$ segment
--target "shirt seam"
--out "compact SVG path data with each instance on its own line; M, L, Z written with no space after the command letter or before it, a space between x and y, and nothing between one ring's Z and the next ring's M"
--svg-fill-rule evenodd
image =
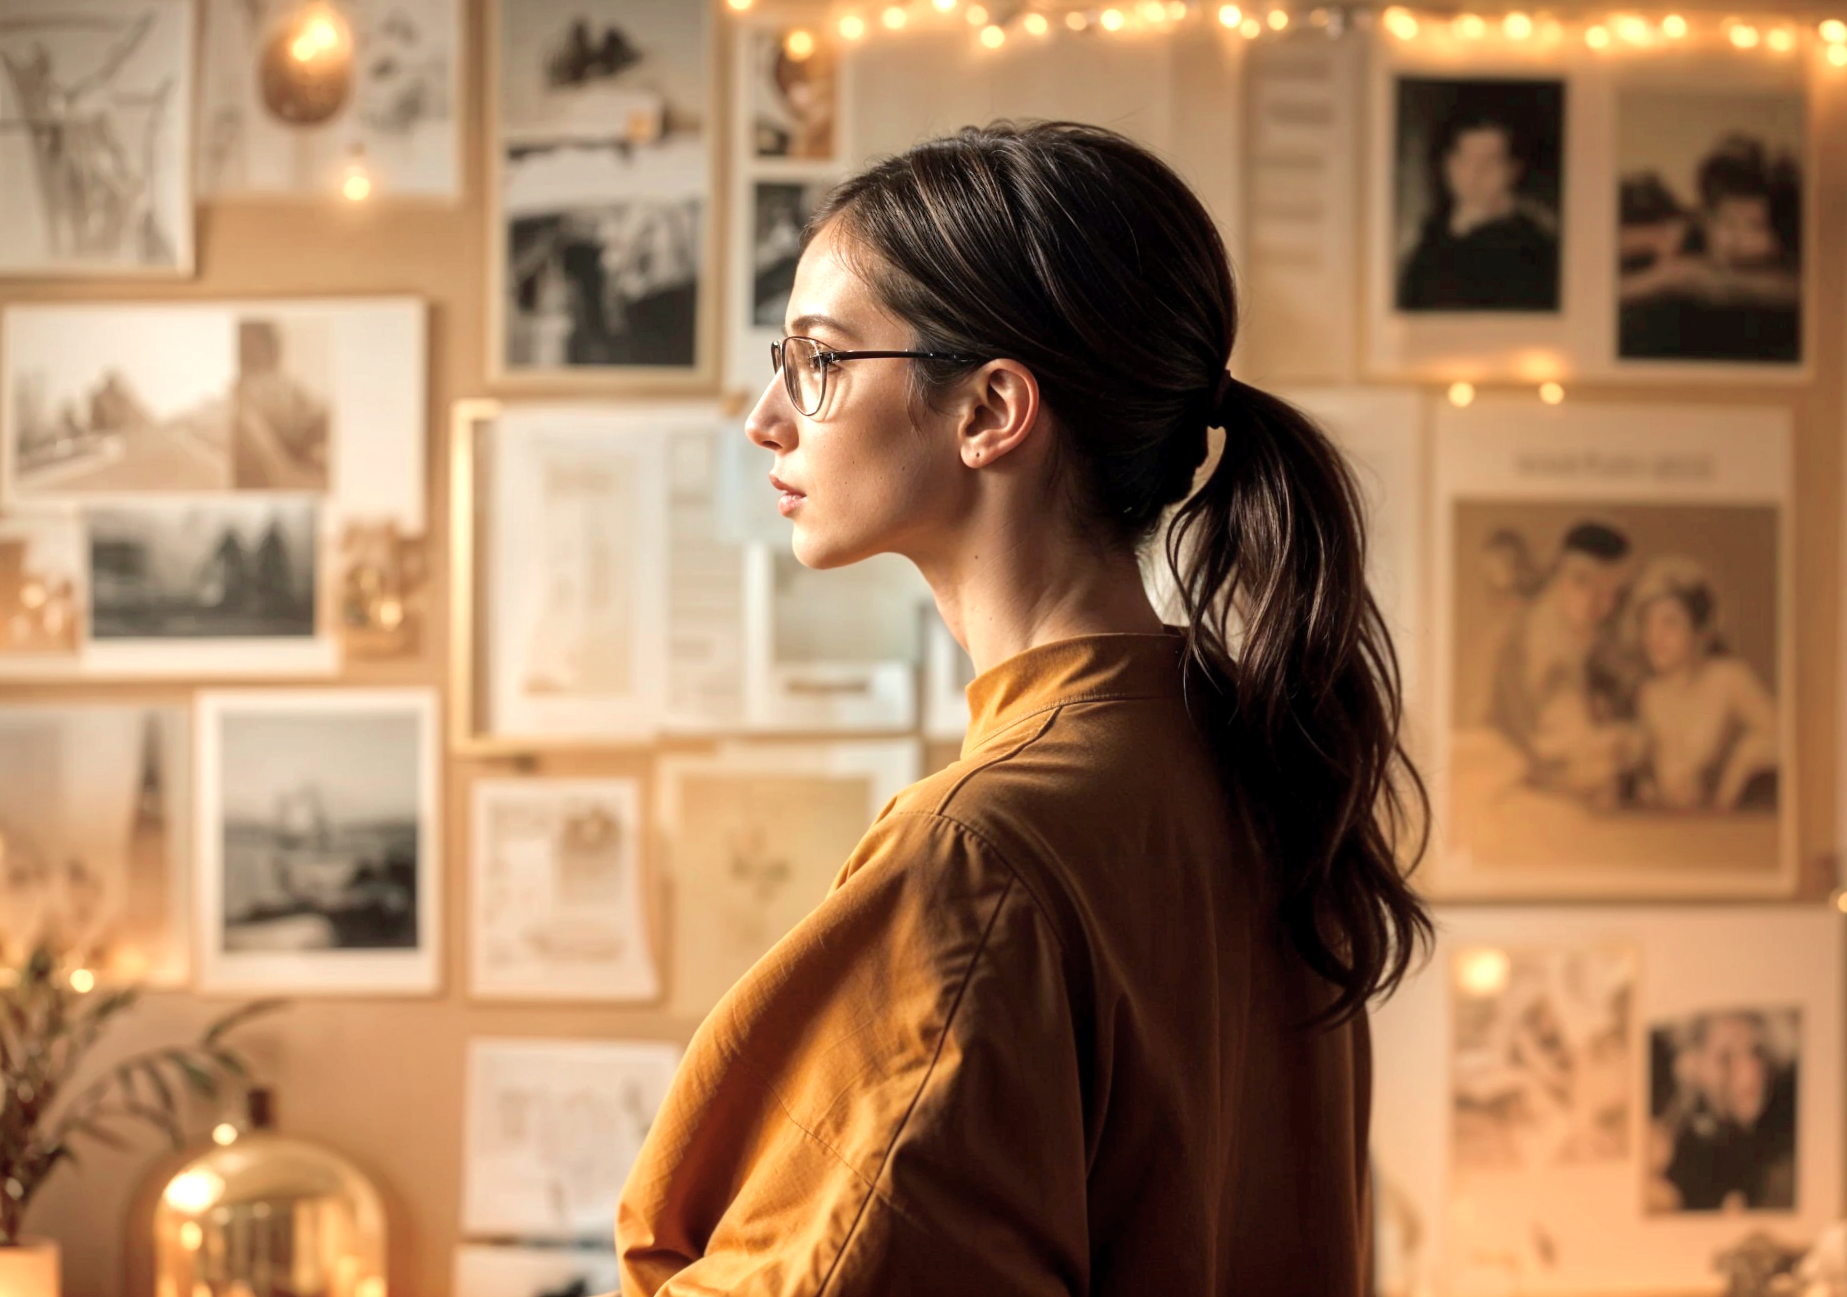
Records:
M919 818L940 822L960 831L982 844L996 859L1005 871L1009 885L1018 884L1037 912L1046 930L1057 945L1062 956L1069 956L1069 949L1051 916L1050 910L1036 888L1008 858L1006 852L987 834L965 821L941 811L911 809L894 811L890 818L904 817Z
M1069 704L1086 702L1151 700L1162 698L1164 694L1152 692L1118 692L1102 691L1065 696L1045 705L1023 713L975 741L971 754L1025 721L1049 711L1054 711Z
M935 810L940 813L969 780L982 771L1011 759L1027 749L1044 736L1056 719L1057 706L1045 709L1052 712L1034 733L1018 742L1011 748L991 755L973 764L956 779L937 801ZM1007 729L1012 730L1016 725L1009 725ZM1031 718L1022 717L1021 722Z
M902 1117L895 1126L878 1168L827 1273L816 1291L818 1297L827 1292L874 1198L879 1199L900 1216L910 1219L909 1214L877 1186L877 1180L882 1177L899 1140L913 1115L939 1063L957 1015L978 967L985 955L1012 888L1019 880L1009 869L1009 879L998 898L945 1019L936 1048ZM914 1225L929 1232L922 1222L913 1220Z

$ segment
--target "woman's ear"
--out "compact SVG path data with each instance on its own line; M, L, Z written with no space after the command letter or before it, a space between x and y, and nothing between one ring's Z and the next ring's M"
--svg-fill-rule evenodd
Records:
M1039 420L1041 408L1038 384L1031 371L1017 361L1004 359L987 362L968 379L958 430L959 449L964 463L972 467L989 464L1010 453L1027 441Z

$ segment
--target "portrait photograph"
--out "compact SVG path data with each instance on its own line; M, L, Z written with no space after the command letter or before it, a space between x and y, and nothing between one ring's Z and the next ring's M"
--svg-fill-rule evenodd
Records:
M1620 91L1617 110L1619 359L1795 365L1803 361L1804 211L1807 103L1801 91L1777 92L1629 87Z
M702 318L711 266L710 17L705 7L664 0L617 3L613 0L505 0L497 6L499 252L495 264L499 325L492 352L503 376L643 370L695 373L703 363Z
M314 639L320 629L317 507L313 499L255 499L97 506L86 511L89 556L90 632L94 641L237 639Z
M815 746L768 744L731 746L712 756L667 756L660 763L656 814L671 873L672 947L668 1003L675 1012L702 1016L780 939L815 908L884 803L917 776L920 755L915 742L888 742Z
M748 29L742 34L752 155L757 158L828 162L836 157L839 104L839 53L828 31L819 26L800 28L761 27Z
M571 1247L535 1248L531 1247L466 1245L457 1247L453 1290L455 1297L582 1297L619 1290L621 1281L619 1263L613 1251Z
M124 702L49 704L0 703L0 943L15 961L30 942L47 937L63 943L81 963L110 980L164 986L183 985L189 969L190 924L187 904L191 846L189 716L182 706Z
M461 1227L467 1235L607 1242L622 1188L680 1061L680 1048L664 1042L476 1038L468 1046ZM521 1291L516 1287L497 1287L496 1297Z
M220 991L293 990L320 993L412 993L433 991L439 978L434 697L424 690L327 690L202 693L198 703L201 986Z
M759 181L754 184L751 316L751 325L781 333L801 251L803 230L830 186L819 182Z
M1464 80L1401 76L1396 80L1394 193L1395 309L1408 313L1468 312L1555 313L1560 309L1565 84L1556 80Z
M195 11L191 0L9 0L0 23L0 275L58 276L190 275L194 267L191 147L193 120Z
M477 780L472 784L473 838L471 854L471 993L481 999L647 1001L659 995L660 983L650 931L643 863L646 832L639 781L626 778L511 778Z
M209 195L337 196L349 165L362 164L378 195L452 199L460 194L458 84L461 6L457 0L340 0L332 11L344 24L331 57L347 61L347 77L304 79L280 74L302 9L290 0L204 0L198 169L201 191Z
M1720 446L1721 425L1751 423L1732 411L1681 415L1663 410L1621 442L1582 442L1603 419L1580 408L1561 446L1513 435L1498 446L1480 440L1439 471L1460 481L1478 465L1490 470L1443 496L1440 549L1447 626L1437 645L1448 718L1439 770L1444 848L1439 873L1545 895L1773 892L1787 886L1792 800L1786 526L1776 440ZM1724 456L1759 461L1731 477ZM1460 428L1475 421L1443 413L1438 422Z
M87 577L88 565L82 518L73 510L39 509L0 511L0 675L4 675L8 665L35 659L74 659L86 636L88 609Z
M1652 1214L1708 1212L1794 1211L1798 1195L1798 1077L1801 1061L1801 1008L1780 1006L1718 1009L1651 1025L1649 1033L1649 1103L1647 1209Z

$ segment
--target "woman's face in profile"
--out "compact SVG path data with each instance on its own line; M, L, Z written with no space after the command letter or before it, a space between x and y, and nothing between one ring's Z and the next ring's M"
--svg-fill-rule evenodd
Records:
M1724 268L1735 268L1766 264L1777 259L1782 250L1770 220L1769 201L1761 196L1727 196L1721 198L1709 209L1706 221L1707 242L1712 259Z
M900 358L842 360L828 368L824 401L812 416L797 411L779 374L766 387L745 426L752 443L775 452L770 474L782 485L763 485L781 493L783 513L793 522L793 553L805 566L818 569L841 566L888 550L916 557L952 525L971 487L960 467L954 418L913 399L910 363ZM916 346L910 329L887 312L841 253L832 227L824 227L801 256L785 320L787 334L812 337L829 350L906 350Z

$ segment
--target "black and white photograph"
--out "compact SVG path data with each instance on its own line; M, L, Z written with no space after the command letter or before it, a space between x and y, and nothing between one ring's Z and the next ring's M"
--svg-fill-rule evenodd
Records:
M1682 90L1628 88L1619 93L1617 126L1619 358L1629 360L1797 365L1803 360L1804 210L1807 104L1802 92L1749 92L1705 87Z
M190 146L194 81L194 10L191 0L10 0L0 21L0 276L190 275L194 260Z
M1438 643L1448 715L1442 796L1446 862L1478 882L1560 897L1587 885L1607 895L1766 893L1788 885L1788 826L1791 807L1785 461L1779 457L1778 417L1754 418L1748 412L1582 408L1488 435L1490 414L1443 411L1438 425L1455 431L1456 457L1438 470L1457 484L1439 503L1446 627ZM1633 426L1617 442L1609 432L1625 420ZM1464 425L1481 433L1464 446Z
M483 778L472 783L473 839L471 850L471 994L483 999L645 1001L659 996L660 982L650 930L643 862L644 827L640 781L629 778Z
M623 1184L679 1064L679 1047L663 1042L524 1039L476 1039L469 1042L463 1187L462 1230L473 1235L551 1240L607 1240Z
M1409 313L1464 312L1554 313L1560 309L1565 84L1556 80L1459 80L1403 76L1396 81L1396 158L1393 190L1397 310Z
M0 512L0 672L9 660L74 657L86 637L88 563L81 517L69 509Z
M744 37L748 79L746 97L752 153L756 157L828 162L836 157L839 105L839 54L830 34L823 27L763 28L750 29Z
M500 247L495 259L498 327L492 350L503 376L653 370L695 375L705 360L701 338L711 259L710 16L705 6L669 0L525 0L498 5Z
M1621 1161L1631 1154L1631 1041L1638 961L1633 949L1595 946L1534 949L1477 948L1457 952L1452 963L1455 1015L1452 1072L1453 1119L1452 1152L1458 1171L1512 1171L1526 1168Z
M406 992L434 990L437 973L434 698L422 690L330 690L204 694L198 702L201 966L201 983L217 989Z
M457 1248L454 1281L454 1297L584 1297L619 1290L621 1283L619 1262L612 1251L571 1247L537 1248L530 1247L465 1245Z
M85 511L89 555L90 633L93 640L313 639L319 626L317 505L312 499L239 499L98 506Z
M1651 1025L1649 1033L1649 1116L1646 1206L1650 1214L1795 1210L1799 1191L1798 1083L1803 1041L1799 1006L1720 1008Z
M45 705L10 703L0 709L0 872L0 946L13 956L36 938L54 938L85 966L112 980L174 987L187 977L190 928L186 898L191 841L189 720L184 707L123 702Z
M460 193L459 47L461 7L459 0L347 0L307 8L293 0L205 0L199 175L204 194L337 196L350 167L361 167L378 195L452 199Z
M823 183L780 181L757 181L754 186L754 234L752 246L752 272L751 323L757 327L782 331L802 246L803 231L829 186Z
M17 309L8 313L6 448L8 493L13 499L227 491L325 492L329 486L335 416L335 322L325 315L218 308L149 306L114 311L85 308Z

